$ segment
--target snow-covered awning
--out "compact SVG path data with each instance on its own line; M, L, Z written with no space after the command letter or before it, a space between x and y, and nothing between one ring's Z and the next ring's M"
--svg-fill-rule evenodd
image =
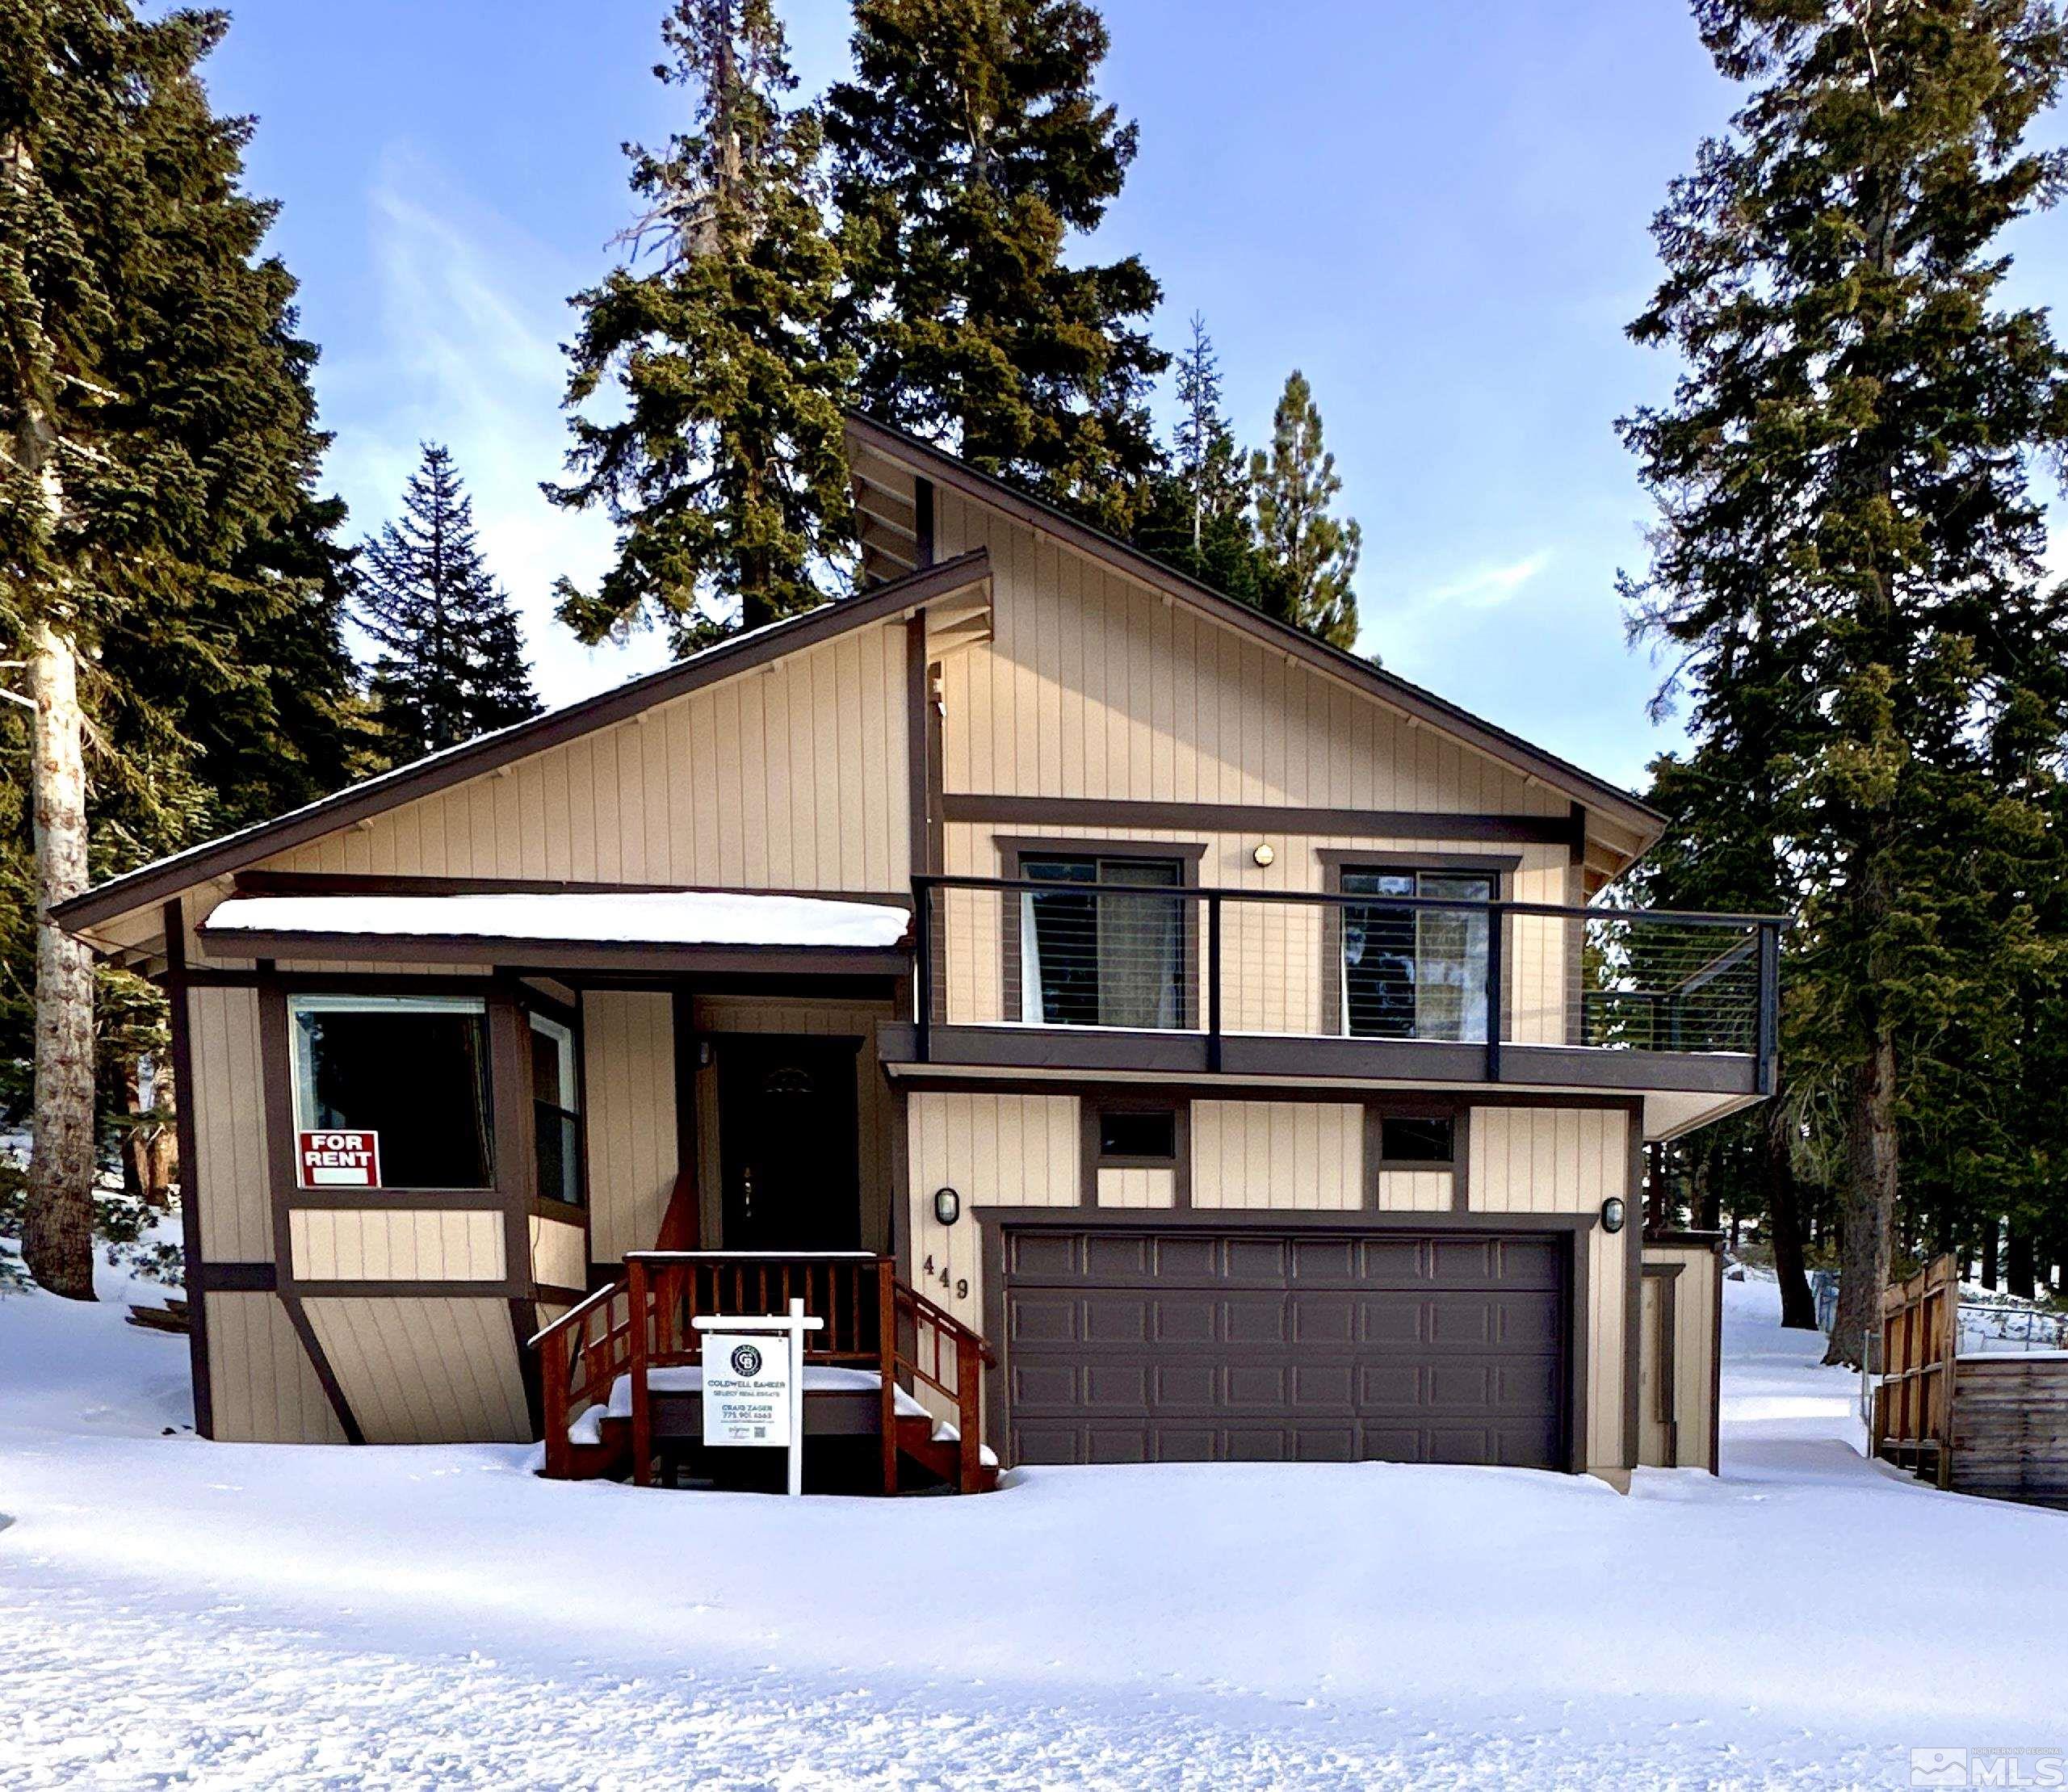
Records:
M514 948L530 963L556 951L602 949L619 958L644 958L654 953L789 954L798 952L882 953L898 948L911 922L907 909L884 904L805 896L717 892L554 892L455 894L273 895L232 896L213 909L200 932L216 951L254 957L304 955L378 959L440 955L509 959Z

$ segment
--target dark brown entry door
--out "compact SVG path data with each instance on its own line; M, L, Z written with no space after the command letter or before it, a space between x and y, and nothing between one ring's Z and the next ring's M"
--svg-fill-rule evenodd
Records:
M1012 1460L1037 1463L1213 1460L1382 1460L1567 1467L1569 1244L1563 1236L1202 1230L1013 1230L1005 1236L1005 1353Z
M858 1249L860 1239L855 1041L781 1036L734 1037L721 1041L718 1051L723 1247L732 1250L799 1251Z

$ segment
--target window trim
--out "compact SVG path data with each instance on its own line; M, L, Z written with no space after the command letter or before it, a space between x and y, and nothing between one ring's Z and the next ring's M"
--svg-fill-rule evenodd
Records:
M477 1183L434 1186L386 1181L358 1193L369 1198L399 1194L476 1194L500 1193L509 1169L501 1162L504 1146L496 1088L494 1005L484 995L446 993L362 992L289 989L283 992L287 1051L286 1102L294 1134L313 1129L304 1108L304 1093L313 1096L313 1086L305 1087L303 1030L296 1023L304 1014L467 1014L480 1019L482 1055L480 1068L486 1106L486 1180ZM297 1194L318 1192L301 1188L299 1175L291 1175L289 1186ZM289 1139L287 1156L292 1161L293 1139Z
M1168 1169L1173 1172L1172 1211L1188 1211L1191 1205L1190 1097L1185 1094L1084 1093L1079 1095L1080 1146L1080 1205L1090 1209L1098 1209L1097 1171L1105 1168ZM1169 1114L1172 1118L1172 1149L1169 1156L1105 1153L1103 1150L1102 1116L1108 1112Z
M1450 1211L1462 1214L1470 1211L1468 1182L1473 1104L1470 1097L1462 1094L1387 1095L1370 1097L1364 1102L1363 1148L1363 1205L1367 1211L1381 1211L1380 1177L1386 1173L1420 1172L1449 1174L1451 1179ZM1452 1127L1452 1157L1449 1162L1388 1160L1382 1156L1383 1124L1387 1118L1448 1119Z
M1316 849L1324 892L1340 896L1344 871L1383 875L1418 875L1424 872L1478 872L1491 876L1495 904L1513 900L1513 879L1522 862L1521 855L1326 847ZM1347 1037L1344 984L1342 905L1330 904L1324 909L1321 960L1321 1032L1324 1037ZM1511 1017L1512 983L1504 979L1500 1016L1488 1015L1488 1025L1506 1036Z
M1174 888L1182 892L1199 888L1201 864L1210 849L1209 842L1098 839L1075 836L995 836L993 839L1003 879L1021 882L1026 858L1074 856L1177 863L1180 875ZM1025 1019L1023 930L1026 892L1001 892L1001 909L1009 909L1012 924L1000 925L1001 1016L1005 1025L1047 1026L1046 1021ZM1201 1022L1193 1009L1201 1001L1201 928L1195 916L1196 903L1181 904L1181 963L1183 1009L1175 1032L1196 1030ZM1099 1030L1086 1026L1072 1030Z

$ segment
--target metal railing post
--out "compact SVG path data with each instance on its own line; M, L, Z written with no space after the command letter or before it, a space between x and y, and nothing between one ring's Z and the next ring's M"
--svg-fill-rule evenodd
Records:
M1207 1068L1210 1072L1219 1073L1223 1063L1223 989L1222 984L1223 921L1221 897L1214 895L1208 896L1208 945L1206 965L1208 1026L1206 1048Z
M1772 922L1761 922L1759 928L1757 1015L1755 1078L1759 1093L1772 1095L1776 1081L1778 1021L1778 926Z
M1501 1055L1504 1008L1504 935L1506 910L1501 904L1490 905L1487 965L1486 1079L1490 1083L1499 1083L1502 1072Z
M917 1059L921 1064L930 1062L933 993L931 888L924 879L914 879L915 909L914 928L916 997L915 1005L915 1043Z

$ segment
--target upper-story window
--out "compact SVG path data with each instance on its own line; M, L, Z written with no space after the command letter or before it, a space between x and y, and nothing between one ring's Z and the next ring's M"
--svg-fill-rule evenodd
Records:
M380 1186L405 1190L484 1189L494 1185L485 1005L478 997L300 995L288 998L297 1130L342 1130L376 1135Z
M1024 879L1081 887L1026 893L1021 921L1021 1016L1051 1025L1092 1025L1127 1028L1171 1028L1185 1025L1185 898L1174 892L1184 883L1183 865L1177 860L1125 855L1022 856L1018 871Z
M1347 1032L1353 1036L1483 1043L1487 1039L1489 918L1487 909L1431 908L1376 901L1345 905L1342 911L1342 1012ZM1470 904L1491 904L1497 890L1491 874L1452 871L1344 867L1340 877L1343 893L1378 897L1439 899Z

